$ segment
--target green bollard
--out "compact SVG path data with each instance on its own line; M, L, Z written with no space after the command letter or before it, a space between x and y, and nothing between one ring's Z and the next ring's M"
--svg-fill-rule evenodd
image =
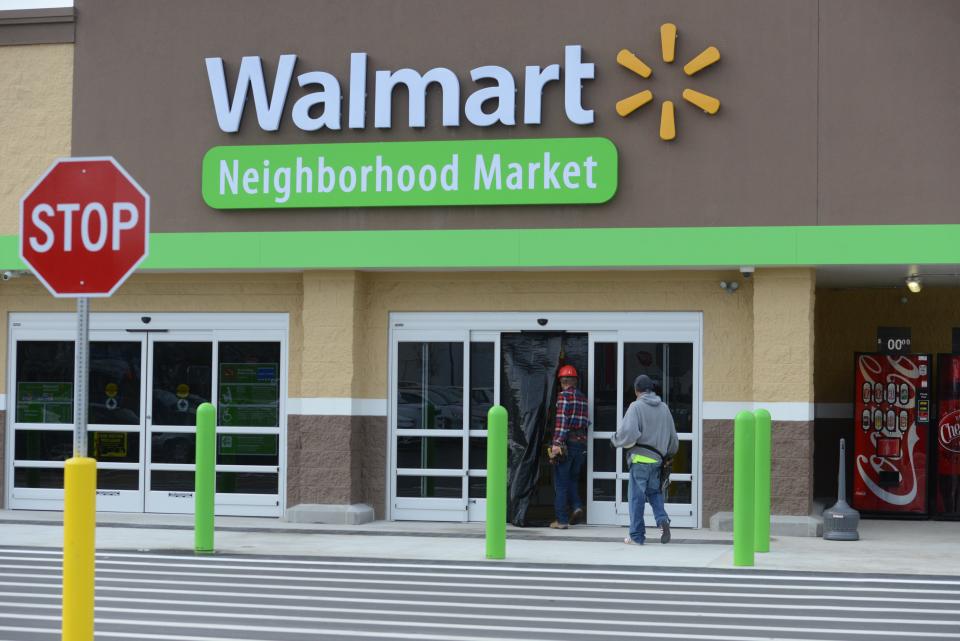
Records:
M742 411L735 417L734 436L734 566L754 566L754 542L753 537L755 501L754 493L755 475L755 423L753 413Z
M755 477L756 481L755 490L755 515L754 548L756 552L769 552L770 546L771 475L771 415L767 410L763 409L754 410L755 426Z
M505 559L506 520L507 434L507 411L503 406L495 405L488 411L487 462L486 501L486 559Z
M195 507L195 553L214 553L215 468L216 462L216 410L211 403L203 403L198 407L196 415Z

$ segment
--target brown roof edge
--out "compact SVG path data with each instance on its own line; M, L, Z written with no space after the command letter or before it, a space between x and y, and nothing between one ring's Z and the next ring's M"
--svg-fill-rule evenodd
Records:
M75 7L60 7L56 8L12 10L0 10L0 45L52 44L57 43L73 43L75 31Z

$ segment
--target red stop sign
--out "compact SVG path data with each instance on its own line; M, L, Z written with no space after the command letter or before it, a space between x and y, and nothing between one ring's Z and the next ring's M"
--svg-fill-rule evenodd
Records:
M55 297L110 297L148 254L149 196L112 157L89 157L84 158L64 158L56 161L20 201L20 257Z

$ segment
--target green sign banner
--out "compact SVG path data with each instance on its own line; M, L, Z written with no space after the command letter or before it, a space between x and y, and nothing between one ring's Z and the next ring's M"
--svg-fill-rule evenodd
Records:
M279 426L279 363L221 363L219 371L219 422L221 426L274 427Z
M278 450L278 435L252 435L224 434L218 436L218 454L243 456L258 455L276 455Z
M23 423L73 423L73 384L68 382L21 382L17 384L16 415L16 421Z
M214 209L251 209L414 206L577 204L603 203L612 198L617 189L618 157L615 145L607 138L546 138L532 139L435 141L293 145L220 146L209 149L202 162L202 191L205 202Z

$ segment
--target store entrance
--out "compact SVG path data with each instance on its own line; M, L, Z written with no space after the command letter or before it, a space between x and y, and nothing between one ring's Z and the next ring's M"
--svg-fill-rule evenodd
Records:
M702 316L698 313L471 313L391 313L388 418L390 430L388 518L402 520L483 521L485 517L487 438L486 414L495 403L506 406L509 418L508 519L519 525L547 525L554 517L552 471L544 452L553 430L557 388L556 373L561 364L571 364L578 369L580 388L587 397L591 424L588 434L587 459L580 485L588 524L627 525L627 470L619 451L609 443L633 397L632 382L640 372L650 375L673 413L681 443L665 508L677 527L700 527L701 359Z
M140 315L92 315L90 335L90 369L88 385L89 455L97 460L97 509L101 511L189 513L193 511L196 409L204 402L214 402L218 411L217 423L216 512L220 514L277 516L281 514L283 412L286 318L244 318L233 315L152 315L148 330ZM62 510L64 461L72 455L75 328L72 314L13 315L11 326L11 431L13 450L10 508Z
M520 332L502 334L500 338L501 372L500 400L508 412L508 521L518 526L545 526L555 517L553 479L555 468L545 454L553 435L556 416L556 401L559 390L557 372L561 366L572 365L580 372L586 373L588 365L588 333ZM580 496L585 502L586 478L581 474ZM579 379L580 390L586 395L586 381Z

